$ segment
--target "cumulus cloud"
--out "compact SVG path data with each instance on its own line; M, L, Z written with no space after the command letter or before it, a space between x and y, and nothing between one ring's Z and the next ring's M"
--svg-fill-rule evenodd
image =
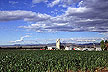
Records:
M0 21L8 21L19 20L32 21L36 22L39 21L46 20L51 17L49 16L51 15L37 13L31 11L27 11L17 10L15 11L0 11Z
M36 22L32 24L27 26L20 26L20 28L22 28L36 31L37 32L46 32L44 31L51 32L63 31L74 32L108 32L108 1L106 0L82 0L84 1L78 0L61 0L59 1L60 0L56 0L54 1L54 5L52 4L53 6L59 4L57 3L61 3L61 1L66 5L66 2L68 6L70 2L70 4L73 3L78 3L78 8L76 7L68 7L66 11L62 15L58 15L54 17L47 14L43 14L37 13L30 11L20 11L22 10L14 11L0 11L0 21L6 21L17 20L21 20L34 22Z
M80 14L84 13L82 14L89 12L90 10L90 8L82 7L76 8L68 7L67 12L66 10L66 15L71 15Z
M10 43L14 43L23 42L24 40L24 38L29 37L31 37L29 35L26 35L22 37L18 40L12 41L10 41Z
M48 4L49 7L54 7L52 6L58 5L60 7L64 7L65 8L70 6L74 6L74 8L76 4L74 4L80 2L80 0L55 0ZM81 6L81 3L80 4Z
M37 24L32 24L28 26L22 26L22 28L31 29L35 31L43 32L46 31L62 31L77 32L75 31L82 32L86 31L91 32L107 32L108 30L108 13L107 15L108 8L107 10L108 4L107 5L108 1L104 0L103 1L97 0L93 1L95 0L87 0L79 1L73 0L72 4L73 3L79 2L78 6L79 6L78 8L70 7L69 6L63 15L61 15L54 17L51 16L50 18L44 21L44 20L40 22L35 23ZM65 3L67 2L65 0L61 0L60 3L61 1ZM57 2L58 4L59 2L59 1ZM69 3L71 3L70 0ZM98 5L100 6L97 6Z

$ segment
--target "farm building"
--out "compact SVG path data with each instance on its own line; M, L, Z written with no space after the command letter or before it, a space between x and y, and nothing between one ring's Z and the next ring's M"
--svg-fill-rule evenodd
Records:
M95 50L98 51L102 51L101 47L96 47Z
M83 48L82 51L91 51L95 50L95 48Z
M67 46L66 45L65 50L72 50L74 48L71 46Z
M55 46L52 46L48 47L48 50L55 50L57 48Z

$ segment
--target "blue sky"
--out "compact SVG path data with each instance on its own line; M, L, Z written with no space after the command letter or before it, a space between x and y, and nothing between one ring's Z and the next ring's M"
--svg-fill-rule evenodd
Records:
M96 1L90 0L0 0L0 45L25 44L50 43L56 42L56 38L60 38L62 42L80 43L97 42L101 41L102 40L107 39L108 33L108 13L107 15L108 9L107 10L108 5L108 1L104 0L103 1L99 0L94 0Z

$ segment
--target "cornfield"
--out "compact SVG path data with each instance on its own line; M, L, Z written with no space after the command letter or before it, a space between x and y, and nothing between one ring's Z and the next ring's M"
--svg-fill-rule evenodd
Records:
M101 52L97 51L70 51L56 50L52 51L44 50L43 51L37 50L0 50L0 72L74 72L79 71L84 72L88 70L88 71L93 72L98 68L98 69L107 68L108 68L108 52L106 51L99 51Z

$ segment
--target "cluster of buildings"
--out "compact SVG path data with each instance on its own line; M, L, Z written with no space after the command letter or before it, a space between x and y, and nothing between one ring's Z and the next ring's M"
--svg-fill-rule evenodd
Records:
M48 50L74 50L87 51L101 51L102 50L99 44L97 47L96 45L88 45L90 46L86 45L64 45L60 43L60 39L57 39L56 42L56 46L50 46L49 45Z

